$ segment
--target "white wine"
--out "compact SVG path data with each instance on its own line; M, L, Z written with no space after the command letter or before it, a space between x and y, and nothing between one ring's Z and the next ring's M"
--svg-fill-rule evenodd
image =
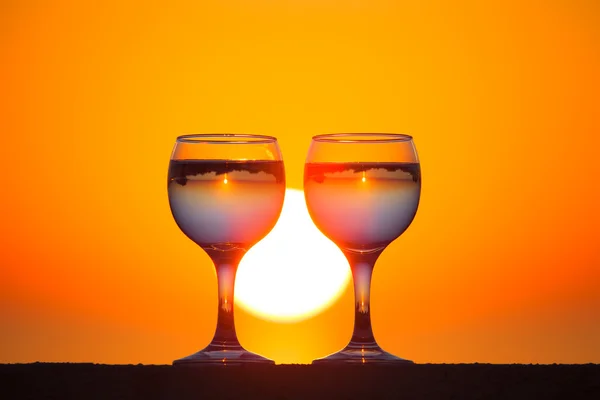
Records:
M415 163L348 162L350 163L309 163L305 164L304 186L306 202L312 219L320 230L330 239L343 248L358 250L368 250L386 246L404 232L412 221L417 211L421 188L420 165Z
M265 236L274 226L281 212L285 190L284 166L282 161L176 160L172 160L169 167L168 184L169 201L174 218L181 230L192 240L203 248L213 248L224 250L233 247L249 248Z

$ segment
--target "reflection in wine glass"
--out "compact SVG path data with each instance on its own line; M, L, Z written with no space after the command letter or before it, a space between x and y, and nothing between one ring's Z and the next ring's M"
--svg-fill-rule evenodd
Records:
M376 260L386 247L406 230L411 223L417 211L421 187L420 165L412 137L399 134L328 134L313 137L306 161L304 175L304 188L306 204L314 222L323 233L340 247L350 263L354 282L355 302L355 322L353 335L348 345L340 351L327 357L313 361L313 363L412 363L382 350L376 342L372 332L370 314L370 286L372 273Z
M219 305L216 332L210 344L202 350L187 357L174 361L174 365L210 364L274 363L272 361L243 349L237 338L233 317L234 284L237 267L242 256L274 227L282 209L285 191L285 177L283 161L276 138L267 136L232 134L204 134L200 135L186 135L178 137L170 161L168 177L168 192L170 207L174 218L180 229L206 252L214 263L217 272Z

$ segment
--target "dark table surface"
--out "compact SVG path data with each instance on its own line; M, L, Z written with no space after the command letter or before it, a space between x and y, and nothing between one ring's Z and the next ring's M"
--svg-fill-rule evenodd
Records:
M418 364L402 366L351 366L341 367L301 365L200 367L176 367L165 365L119 365L34 363L30 364L0 364L0 399L282 399L524 399L600 399L600 364L572 365Z

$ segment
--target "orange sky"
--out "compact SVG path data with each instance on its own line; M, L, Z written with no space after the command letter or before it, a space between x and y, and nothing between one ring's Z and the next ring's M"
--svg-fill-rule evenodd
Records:
M385 349L416 362L571 363L600 362L600 162L600 7L597 1L449 1L217 0L180 2L33 2L3 1L0 7L0 165L2 173L0 264L0 362L60 361L114 363L168 363L199 349L211 339L216 320L216 279L208 257L179 231L170 214L166 192L168 160L176 135L193 132L251 132L278 136L283 151L289 187L301 189L304 159L312 134L349 131L405 132L414 135L422 165L423 189L420 209L410 229L384 252L375 269L372 293L374 334ZM336 304L314 318L293 324L275 324L237 310L238 334L243 345L278 362L307 362L341 348L350 337L353 317L352 295L349 288Z

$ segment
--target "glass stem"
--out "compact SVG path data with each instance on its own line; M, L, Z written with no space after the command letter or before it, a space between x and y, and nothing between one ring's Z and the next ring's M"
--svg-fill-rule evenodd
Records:
M224 347L239 346L239 342L236 334L234 320L234 287L235 277L237 269L237 265L227 264L221 264L216 266L218 285L218 312L217 325L214 337L211 344L216 345L220 345Z
M242 348L236 334L234 319L234 290L235 278L239 262L244 252L227 252L209 251L206 249L215 265L218 283L218 310L217 325L214 337L211 342L210 347L217 347L225 350Z
M354 283L355 303L355 315L354 330L348 348L359 348L363 349L368 348L378 347L374 337L371 324L370 307L370 290L372 274L375 262L381 252L381 251L369 254L362 254L351 252L345 252L350 264Z

